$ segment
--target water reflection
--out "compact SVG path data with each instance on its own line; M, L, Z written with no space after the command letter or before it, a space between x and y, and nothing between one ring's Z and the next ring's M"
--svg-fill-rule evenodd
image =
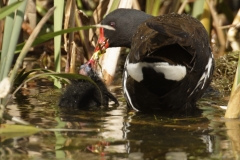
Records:
M125 122L124 117L127 116L126 109L125 109L122 107L121 107L116 110L114 110L107 112L107 114L108 116L103 118L104 120L103 126L104 130L103 134L102 132L101 135L102 137L106 139L110 139L121 140L125 139L127 130L127 128L123 126L124 122Z
M13 114L31 122L33 125L45 128L55 128L78 129L78 131L57 131L53 132L49 131L44 131L33 135L22 137L18 135L12 138L1 136L1 142L0 155L2 159L7 157L11 159L87 159L91 160L98 159L106 160L105 159L165 159L169 160L202 159L238 159L240 151L240 136L239 120L231 121L226 121L221 118L223 111L209 105L209 103L203 105L204 112L202 117L188 118L168 118L155 114L147 114L131 112L127 111L125 102L121 102L119 107L112 106L108 111L95 110L85 111L78 111L78 110L66 112L59 111L57 106L53 102L53 96L51 101L41 100L33 96L28 99L35 104L19 103L8 111ZM118 98L121 99L121 93L117 91ZM49 92L46 96L49 97Z

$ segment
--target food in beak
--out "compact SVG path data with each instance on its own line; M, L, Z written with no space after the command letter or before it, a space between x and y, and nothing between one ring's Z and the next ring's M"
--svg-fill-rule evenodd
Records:
M93 54L89 61L86 63L91 64L92 64L93 67L95 63L95 62L99 60L100 56L106 52L106 50L109 46L108 39L104 37L104 29L102 28L100 28L100 32L98 41Z

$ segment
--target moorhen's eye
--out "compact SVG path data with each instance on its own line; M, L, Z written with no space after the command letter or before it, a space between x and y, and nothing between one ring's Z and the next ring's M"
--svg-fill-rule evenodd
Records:
M115 22L110 22L110 26L115 27Z

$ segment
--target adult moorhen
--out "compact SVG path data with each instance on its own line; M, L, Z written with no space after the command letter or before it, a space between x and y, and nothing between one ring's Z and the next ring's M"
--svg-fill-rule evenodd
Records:
M208 35L203 25L197 20L185 14L180 15L173 13L155 17L138 10L130 9L117 9L109 14L102 20L101 24L105 25L109 25L115 28L116 31L100 28L100 35L98 43L107 47L125 47L132 48L126 60L123 76L123 89L125 97L129 106L138 111L152 111L161 113L165 113L171 111L186 115L192 114L197 110L196 103L210 84L214 68L214 61L209 44Z

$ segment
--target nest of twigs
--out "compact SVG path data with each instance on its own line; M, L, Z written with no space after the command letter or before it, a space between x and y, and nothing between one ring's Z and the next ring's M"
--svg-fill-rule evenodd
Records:
M215 60L215 70L213 79L212 84L213 87L219 90L222 94L226 94L230 92L231 92L232 87L234 80L237 67L238 60L239 56L239 52L231 52Z

